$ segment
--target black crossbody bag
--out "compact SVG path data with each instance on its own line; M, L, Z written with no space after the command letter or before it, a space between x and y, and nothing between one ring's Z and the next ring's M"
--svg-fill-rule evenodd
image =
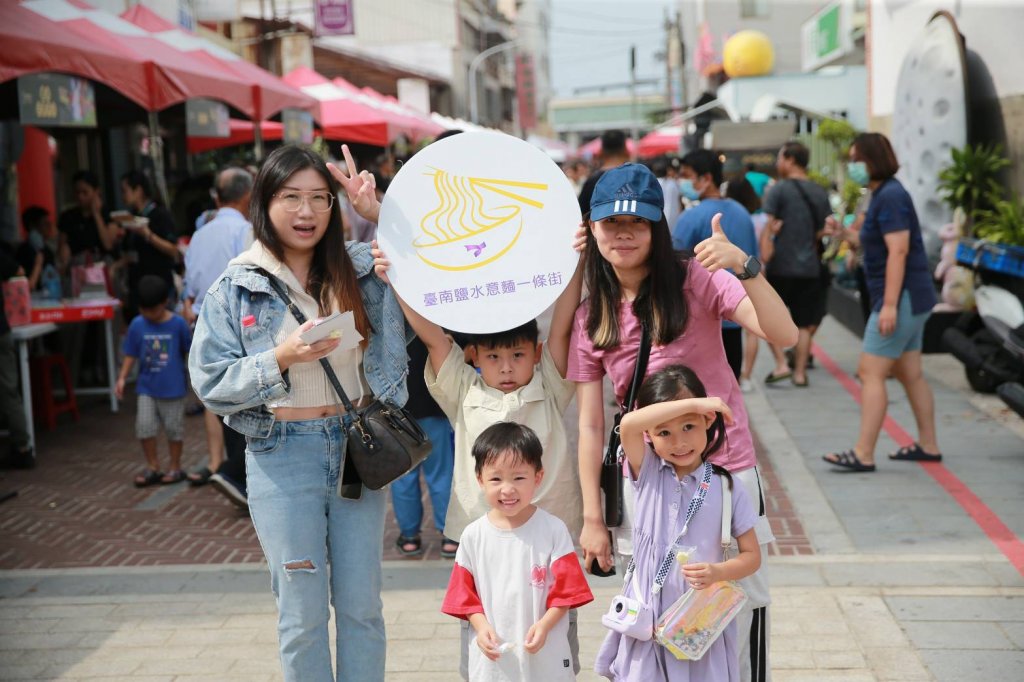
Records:
M346 428L347 439L345 472L350 462L360 480L356 481L344 475L341 487L342 497L359 498L359 482L372 490L378 490L408 472L423 461L431 452L432 444L416 420L402 407L375 398L369 405L357 409L347 396L327 358L322 357L319 361L346 411L351 418L351 422ZM269 272L261 271L300 325L306 323L306 317L288 295L284 287Z
M610 528L620 527L623 519L623 479L622 462L618 456L620 443L619 426L623 415L633 409L638 391L645 375L651 348L651 341L648 329L644 325L632 380L628 389L626 402L615 416L602 463L600 486L605 495L604 514L606 526Z

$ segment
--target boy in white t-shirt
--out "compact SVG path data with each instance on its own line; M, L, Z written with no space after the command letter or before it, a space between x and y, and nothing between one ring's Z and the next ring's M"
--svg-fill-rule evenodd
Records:
M470 681L515 680L544 682L575 679L569 642L567 611L594 600L565 524L530 502L544 478L541 442L528 426L503 421L486 428L472 446L476 478L491 510L470 524L464 532L441 611L469 621L476 633L475 644L465 642L469 666L462 674Z
M536 433L543 449L545 474L531 501L566 524L574 542L582 532L582 501L576 453L569 448L563 420L564 413L575 394L575 382L565 380L572 323L582 292L582 266L578 268L554 304L547 343L540 343L536 320L504 332L469 336L466 352L438 325L427 320L396 295L408 322L429 351L424 373L427 389L447 416L455 432L455 459L451 494L443 535L458 543L466 526L488 513L488 506L478 483L472 454L473 444L485 429L498 422L511 421L526 425ZM576 611L572 610L568 618L573 670L579 671ZM372 251L378 276L386 282L390 263L374 242ZM463 641L470 639L468 623L463 622ZM467 356L476 368L465 363Z

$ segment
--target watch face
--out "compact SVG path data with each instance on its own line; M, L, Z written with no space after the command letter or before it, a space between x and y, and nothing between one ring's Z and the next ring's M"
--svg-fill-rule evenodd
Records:
M750 256L746 261L744 265L744 273L747 278L752 278L758 275L761 270L761 262L754 256Z

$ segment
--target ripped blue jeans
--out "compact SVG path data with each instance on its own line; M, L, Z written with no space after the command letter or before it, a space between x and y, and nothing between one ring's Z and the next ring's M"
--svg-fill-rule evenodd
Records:
M386 650L381 591L382 544L387 492L364 489L360 500L342 499L337 492L346 440L341 418L331 418L275 423L268 438L247 438L246 459L249 505L252 519L270 568L273 591L277 600L280 656L286 682L326 682L332 680L383 682ZM334 607L337 633L336 677L332 670L328 637L329 603Z

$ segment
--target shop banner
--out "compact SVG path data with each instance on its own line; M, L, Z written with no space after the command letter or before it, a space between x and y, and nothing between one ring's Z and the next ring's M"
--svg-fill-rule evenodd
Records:
M355 30L353 12L353 0L314 0L315 20L315 32L317 36L355 35Z
M92 82L83 78L53 73L38 73L18 77L19 112L21 125L81 127L97 127L95 92Z
M191 99L186 101L186 132L188 137L199 137L226 138L230 136L229 108L223 103L207 99Z
M283 133L283 139L286 144L297 144L308 145L313 142L314 131L312 115L306 111L294 109L284 109L282 113Z
M517 138L500 133L478 132L459 134L431 144L411 158L396 175L385 196L378 225L378 241L392 264L388 275L397 293L418 313L447 329L470 333L490 333L511 329L537 317L555 301L575 272L579 258L571 244L581 216L574 190L563 172L543 151Z

